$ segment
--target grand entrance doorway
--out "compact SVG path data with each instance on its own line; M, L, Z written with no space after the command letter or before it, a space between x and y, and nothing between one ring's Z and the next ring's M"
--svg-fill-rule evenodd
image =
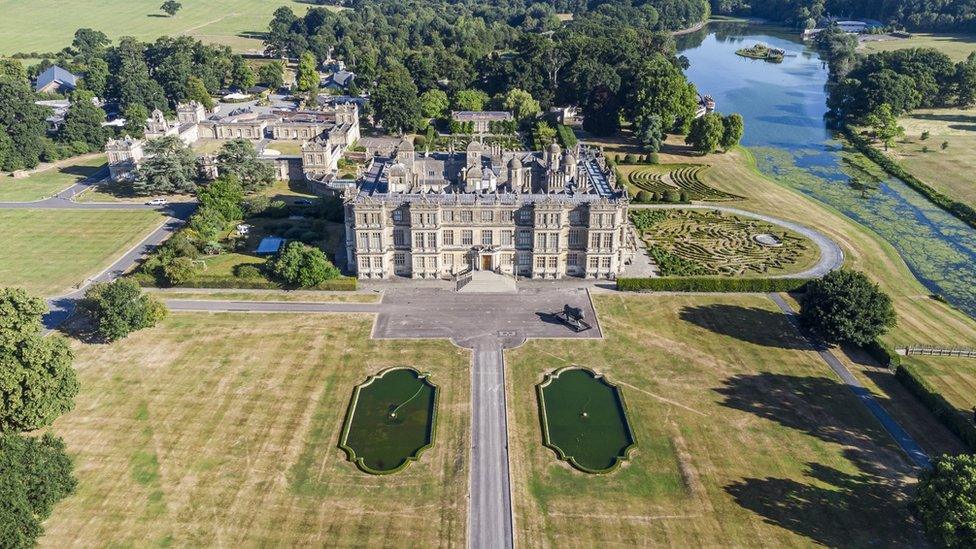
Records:
M481 270L488 271L492 270L492 260L491 256L486 254L481 256Z

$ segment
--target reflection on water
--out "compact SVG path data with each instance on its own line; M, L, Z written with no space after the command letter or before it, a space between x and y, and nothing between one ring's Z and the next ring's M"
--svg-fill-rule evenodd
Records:
M719 23L679 40L679 48L692 64L686 73L700 91L713 96L720 111L742 113L747 129L742 142L755 153L761 171L837 209L880 235L894 245L918 278L934 293L940 294L972 316L976 313L976 231L930 203L899 180L883 177L877 189L865 192L849 185L852 166L843 159L851 155L827 128L823 117L827 110L825 84L829 72L815 51L806 48L796 35L765 26L731 23ZM760 42L788 51L782 65L735 56L735 50Z

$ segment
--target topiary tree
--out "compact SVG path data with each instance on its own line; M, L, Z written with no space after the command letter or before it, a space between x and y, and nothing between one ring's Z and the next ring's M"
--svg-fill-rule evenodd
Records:
M636 201L642 203L652 202L652 194L646 190L639 190L636 195Z
M668 190L663 193L662 198L663 196L663 201L671 203L675 203L680 201L681 197L678 191L674 190Z
M74 491L77 483L73 476L71 459L66 453L63 440L48 433L38 437L29 437L13 434L0 435L0 502L0 547L27 548L35 546L37 538L43 533L42 522L50 516L56 503Z
M628 153L624 156L624 158L623 163L628 164L635 164L636 162L636 158L634 154Z
M976 547L976 455L969 454L954 456L944 456L936 460L932 468L922 472L914 499L914 507L921 520L930 539L938 545L949 548L965 548Z
M43 337L41 333L41 317L47 309L43 301L20 289L2 289L0 293L0 433L31 431L49 425L59 416L73 408L73 400L78 391L78 383L72 365L73 355L65 340L60 337Z
M291 242L283 249L273 261L271 267L272 273L284 283L289 286L298 287L312 287L330 279L336 278L340 275L339 271L326 257L320 249L306 245L300 242Z
M112 342L124 338L132 332L154 326L165 317L168 312L164 304L154 296L143 294L138 284L128 279L119 279L110 283L95 283L86 293L80 304L81 310L85 312L93 322L95 331L103 341Z
M815 331L829 343L852 343L860 345L867 344L886 332L896 324L896 315L889 296L861 272L849 270L832 271L821 279L809 283L801 302L800 320L807 327Z

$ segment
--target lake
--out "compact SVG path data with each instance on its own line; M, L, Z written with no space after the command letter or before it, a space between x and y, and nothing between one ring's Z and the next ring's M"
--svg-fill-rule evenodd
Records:
M704 30L678 38L679 53L689 59L690 68L685 72L701 93L711 95L716 101L718 111L725 113L738 112L744 117L746 129L742 144L752 150L762 172L795 189L833 207L883 237L896 248L919 280L934 294L939 294L971 316L976 316L976 231L932 204L899 180L882 175L877 189L864 192L849 186L850 176L858 169L849 163L853 156L827 127L825 122L828 69L817 53L802 42L797 34L761 24L710 23ZM736 56L735 51L759 42L786 50L787 56L780 65Z

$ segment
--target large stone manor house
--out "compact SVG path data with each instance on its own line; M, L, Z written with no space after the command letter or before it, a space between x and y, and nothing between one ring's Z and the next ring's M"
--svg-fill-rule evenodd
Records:
M637 247L628 220L628 200L599 153L579 149L563 151L556 143L543 152L509 151L473 140L464 153L417 153L409 140L403 140L390 158L376 158L366 178L344 192L348 268L362 278L445 278L474 269L518 277L557 279L565 277L615 278L633 258Z

